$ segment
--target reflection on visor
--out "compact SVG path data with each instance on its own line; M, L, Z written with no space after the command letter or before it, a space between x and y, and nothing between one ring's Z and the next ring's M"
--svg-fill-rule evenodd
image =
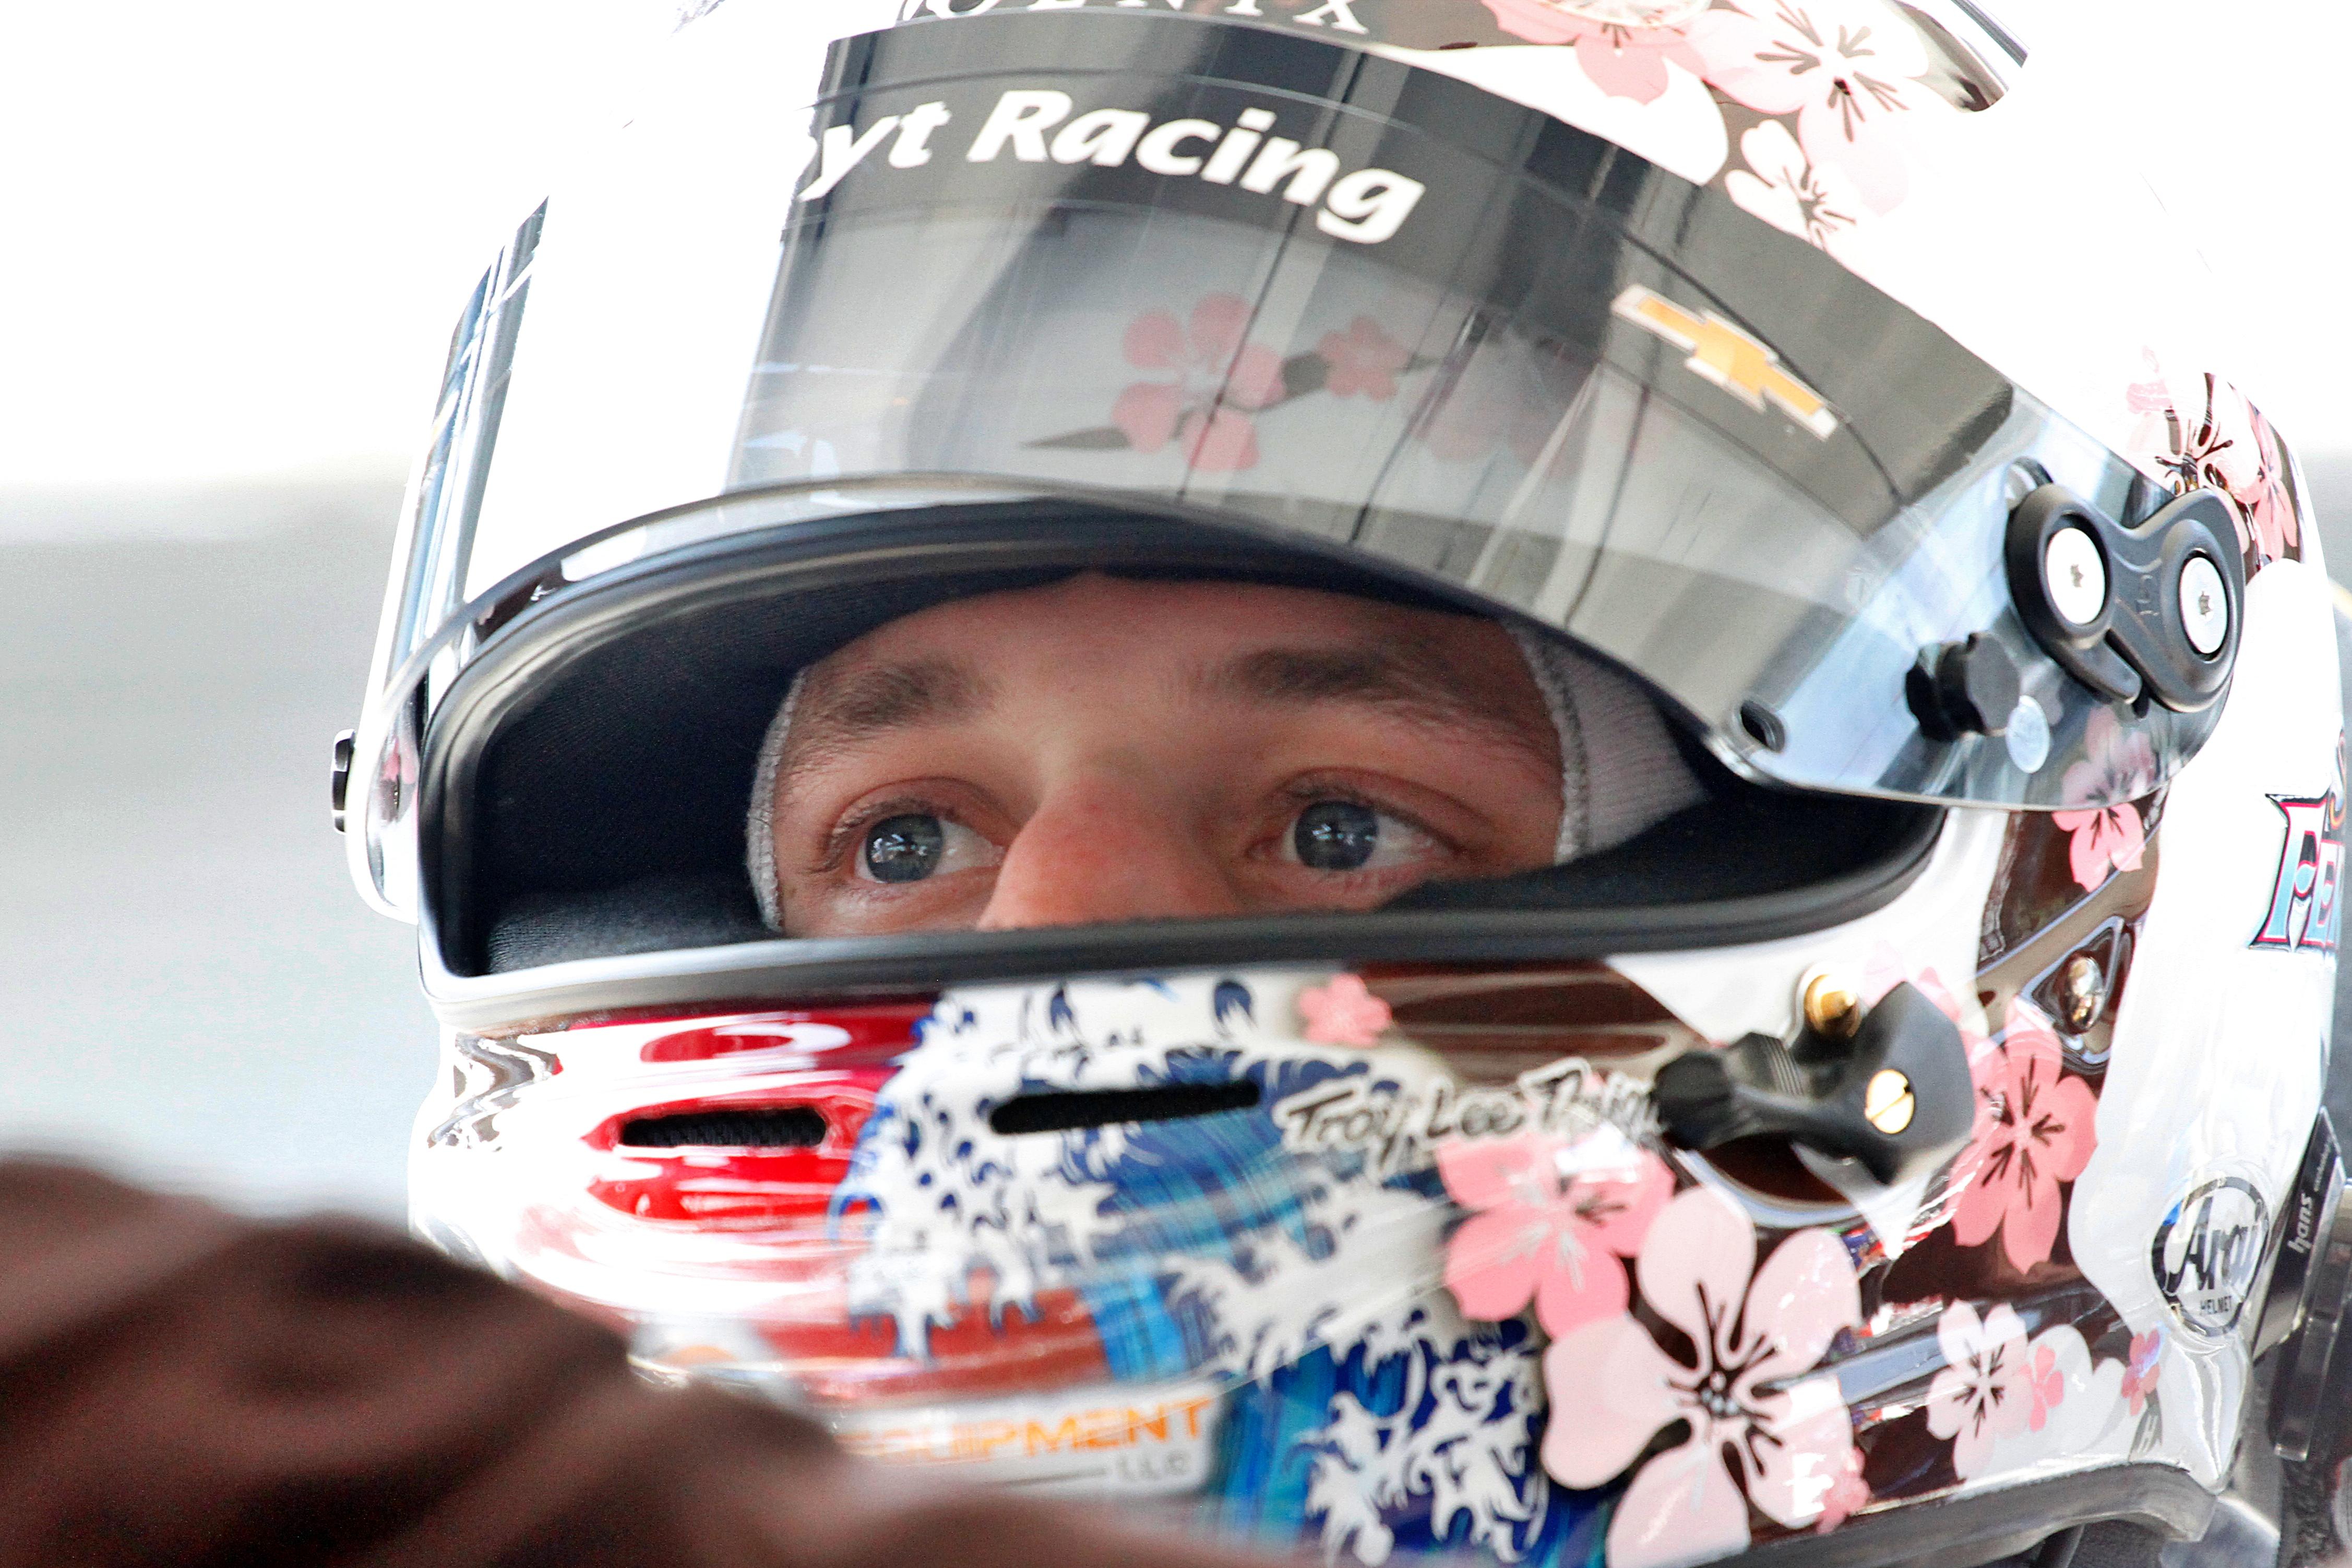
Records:
M1418 76L1376 116L1360 80L1318 105L1231 77L1004 69L948 83L928 76L949 30L916 29L861 41L864 89L821 106L821 161L799 196L730 481L741 488L837 475L973 472L1127 491L1245 516L1441 579L1567 631L1654 682L1711 729L1726 758L1781 781L1887 794L2068 806L2064 768L2100 698L2051 664L2008 609L2000 551L2018 463L2129 513L2134 473L1817 253L1688 191L1670 229L1661 208L1591 184L1591 143L1548 120L1531 146L1440 108L1474 89ZM1928 739L1903 693L1922 653L1978 632L1996 634L2026 678L1990 735ZM1355 181L1384 193L1376 228L1349 227L1313 204ZM2140 715L2166 772L2212 716ZM1727 296L1773 308L1789 355L1723 304ZM1675 248L1720 270L1703 288L1657 258Z
M1751 779L1810 789L2010 807L2107 807L2159 787L2200 745L2220 714L2115 702L2053 662L2012 603L2004 547L2023 491L2051 482L2125 523L2154 509L2147 480L1822 253L1599 140L1452 78L1275 32L1141 26L1106 10L1069 37L1119 47L1073 65L1034 54L1035 32L1001 16L844 40L812 130L815 150L790 206L764 328L744 330L749 373L720 497L582 539L487 587L477 567L514 559L508 523L495 550L421 516L412 580L483 589L441 624L419 608L360 744L387 775L411 773L440 698L520 610L650 570L665 549L715 548L797 516L875 517L878 538L918 511L917 493L1038 498L1037 534L1129 512L1286 542L1475 607L1534 619L1622 666L1689 718L1721 759ZM2004 712L1922 713L1919 680L1957 647L1975 649ZM2110 728L2145 768L2084 766Z

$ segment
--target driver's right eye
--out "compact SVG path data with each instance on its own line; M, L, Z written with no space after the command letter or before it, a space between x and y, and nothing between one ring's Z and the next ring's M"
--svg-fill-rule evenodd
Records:
M895 814L874 823L866 831L857 861L860 879L888 884L922 881L940 873L993 864L1001 856L986 839L964 825L929 812Z

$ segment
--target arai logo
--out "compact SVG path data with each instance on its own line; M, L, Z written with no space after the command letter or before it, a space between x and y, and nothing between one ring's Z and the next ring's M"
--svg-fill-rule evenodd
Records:
M2185 1327L2201 1335L2219 1337L2234 1329L2248 1300L2261 1263L2269 1228L2267 1204L2251 1182L2233 1176L2208 1180L2174 1204L2158 1228L2150 1256L2155 1281Z

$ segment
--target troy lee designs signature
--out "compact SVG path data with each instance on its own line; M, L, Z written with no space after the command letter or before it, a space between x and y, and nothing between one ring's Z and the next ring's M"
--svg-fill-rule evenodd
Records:
M1578 1122L1608 1124L1637 1141L1654 1133L1655 1124L1646 1084L1622 1073L1600 1070L1581 1058L1568 1058L1522 1074L1512 1087L1463 1086L1445 1082L1416 1089L1360 1077L1323 1083L1284 1098L1272 1109L1286 1151L1312 1154L1362 1153L1382 1176L1416 1169L1429 1163L1431 1146L1451 1138L1506 1137L1530 1127L1548 1132L1568 1129Z

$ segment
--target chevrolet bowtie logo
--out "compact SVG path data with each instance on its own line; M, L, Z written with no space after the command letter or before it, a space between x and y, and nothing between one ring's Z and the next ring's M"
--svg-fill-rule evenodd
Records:
M1827 440L1840 423L1822 396L1780 365L1776 352L1762 342L1712 312L1696 314L1636 284L1624 289L1613 302L1612 312L1690 353L1685 366L1759 413L1770 402L1819 439Z

